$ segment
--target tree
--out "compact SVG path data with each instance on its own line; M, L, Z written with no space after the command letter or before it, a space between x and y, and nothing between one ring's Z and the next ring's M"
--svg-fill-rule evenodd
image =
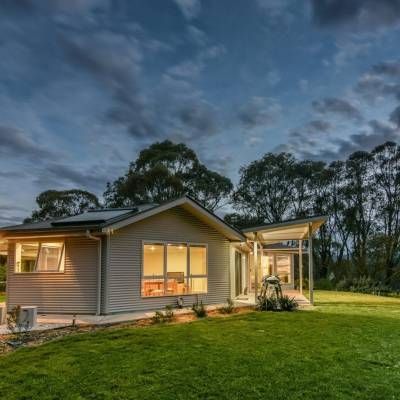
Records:
M35 222L47 220L60 217L76 215L87 210L100 207L100 204L98 198L90 192L77 189L70 190L61 191L51 190L45 191L37 195L36 202L39 207L39 209L33 211L31 217L26 219L25 222Z
M237 213L229 213L224 216L224 221L238 229L242 229L254 226L258 226L263 224L265 222L264 221L248 215L244 215Z
M387 142L375 148L372 152L374 159L374 174L376 185L376 189L379 200L377 204L380 227L379 243L384 251L379 252L379 259L386 265L386 278L390 279L398 272L400 245L400 148L395 142ZM377 249L374 253L378 253Z
M235 210L252 218L270 223L281 221L289 215L293 199L294 186L293 175L293 168L295 163L295 159L291 154L285 153L275 154L271 153L267 153L259 160L254 161L247 166L240 169L240 181L233 195L233 206Z
M126 174L112 183L108 183L104 196L107 205L113 207L127 206L150 202L155 203L162 203L186 194L191 195L211 210L215 210L223 205L223 201L228 198L233 186L229 179L215 172L211 171L201 164L195 152L182 143L176 144L167 140L162 142L158 142L141 151L137 159L131 163Z
M374 174L373 157L369 152L359 151L350 155L345 165L346 174L345 172L346 183L343 189L343 196L346 206L343 212L346 218L347 229L352 240L353 259L359 275L367 274L367 244L374 230L374 226L376 219L376 208L377 200L374 183Z

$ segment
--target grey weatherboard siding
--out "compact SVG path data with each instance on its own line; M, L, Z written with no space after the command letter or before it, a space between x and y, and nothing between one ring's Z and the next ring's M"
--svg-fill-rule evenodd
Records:
M8 276L7 280L8 292L7 303L9 309L17 305L36 305L41 313L95 314L97 298L97 259L98 255L97 242L83 237L65 238L65 268L63 273L14 273L15 253L15 244L11 242L9 246Z
M142 246L143 241L175 241L199 243L204 243L208 245L208 293L198 296L207 304L223 303L230 295L230 242L222 235L213 228L204 223L181 207L176 207L115 231L109 238L110 242L108 248L109 252L106 257L108 264L106 269L107 295L103 298L107 301L103 306L103 312L111 313L160 309L169 304L175 304L177 296L141 298ZM196 299L196 295L185 295L184 299L185 305L191 305Z

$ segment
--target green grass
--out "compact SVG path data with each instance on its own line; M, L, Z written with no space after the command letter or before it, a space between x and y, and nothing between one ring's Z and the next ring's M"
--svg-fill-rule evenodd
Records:
M5 302L6 294L2 292L0 292L0 303L3 302Z
M113 329L67 337L35 348L25 348L0 358L0 392L5 399L186 399L319 399L399 399L400 373L400 300L348 293L316 292L316 310L291 313L252 313L217 319L207 319L187 324L117 329Z

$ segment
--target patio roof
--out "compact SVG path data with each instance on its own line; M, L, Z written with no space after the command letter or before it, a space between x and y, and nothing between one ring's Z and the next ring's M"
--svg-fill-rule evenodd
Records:
M328 216L314 216L306 218L289 220L277 223L268 224L242 229L242 231L249 240L254 240L256 233L258 241L267 244L277 243L290 240L303 240L308 239L309 231L309 226L311 229L311 234L315 233L319 228L322 225L326 222Z

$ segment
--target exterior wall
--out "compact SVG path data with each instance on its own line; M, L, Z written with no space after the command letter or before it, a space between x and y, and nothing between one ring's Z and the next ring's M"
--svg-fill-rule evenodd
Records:
M15 243L9 243L7 290L8 288L7 303L9 309L17 305L36 305L40 313L95 314L97 299L97 272L98 242L83 237L81 238L65 238L65 267L64 272L56 273L14 273L15 253Z
M206 243L208 247L208 294L199 294L199 298L206 304L224 303L230 295L230 242L222 235L212 228L202 222L181 207L177 207L115 231L110 237L107 276L107 297L105 307L105 312L110 313L158 309L170 304L175 305L178 296L156 297L141 297L142 251L142 241L177 241L199 243ZM197 295L183 295L185 306L190 305L195 301Z

